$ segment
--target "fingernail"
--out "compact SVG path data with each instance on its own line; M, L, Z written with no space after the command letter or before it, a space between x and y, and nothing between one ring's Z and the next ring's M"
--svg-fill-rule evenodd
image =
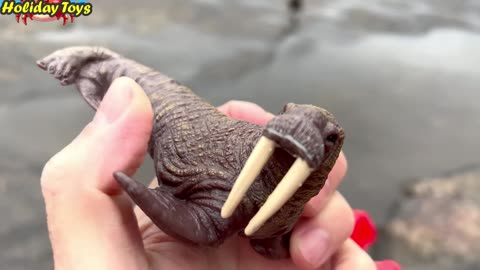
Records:
M114 81L111 85L104 97L96 114L93 121L98 124L108 124L113 122L119 118L126 110L131 102L133 97L132 86L131 82L124 78L119 78Z
M329 237L326 231L319 229L309 230L300 235L301 242L300 247L300 251L307 262L314 268L320 267L323 263L327 254L329 244Z
M402 269L400 265L396 262L391 260L386 260L384 261L376 262L376 264L377 270L400 270Z

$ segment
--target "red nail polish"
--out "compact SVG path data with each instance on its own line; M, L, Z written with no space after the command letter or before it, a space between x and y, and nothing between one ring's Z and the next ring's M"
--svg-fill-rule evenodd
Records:
M364 250L371 246L375 242L377 235L377 231L375 225L373 221L367 212L359 209L354 210L355 222L355 226L350 238L353 240Z

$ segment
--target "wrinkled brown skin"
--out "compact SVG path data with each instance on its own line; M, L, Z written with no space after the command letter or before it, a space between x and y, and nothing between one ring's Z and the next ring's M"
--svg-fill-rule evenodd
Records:
M46 70L65 85L74 84L90 106L97 109L105 93L113 80L121 76L127 76L135 80L144 90L150 99L154 113L153 129L148 150L154 161L159 187L151 190L121 172L115 173L115 178L131 198L161 230L180 240L204 246L217 246L236 233L244 236L243 230L272 192L297 157L302 157L315 170L292 198L250 238L252 247L261 254L269 258L277 259L289 257L289 243L290 233L308 201L320 191L340 152L345 133L329 112L316 106L291 104L286 105L282 114L274 118L264 127L228 117L196 95L188 88L162 74L104 48L94 47L71 47L57 51L37 62L38 66ZM225 220L220 215L220 211L238 175L257 141L263 135L274 140L279 146L261 172L232 216Z

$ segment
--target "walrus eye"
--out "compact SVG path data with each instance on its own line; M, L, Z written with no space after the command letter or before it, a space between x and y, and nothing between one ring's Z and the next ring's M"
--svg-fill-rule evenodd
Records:
M327 136L326 141L331 143L334 144L335 144L339 137L339 135L335 133L336 134L331 134Z

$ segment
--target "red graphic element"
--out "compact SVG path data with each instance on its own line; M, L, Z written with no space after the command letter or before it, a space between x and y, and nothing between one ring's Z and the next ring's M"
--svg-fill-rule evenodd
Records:
M353 241L357 243L361 248L365 250L369 248L376 240L377 234L377 230L373 221L369 214L365 211L357 209L354 210L355 224L354 229L350 237ZM402 270L401 266L397 262L390 260L385 260L387 261L376 262L376 266L378 270Z
M74 22L75 16L72 14L64 14L59 10L52 18L48 15L23 14L16 14L16 19L17 23L19 23L21 18L24 24L27 25L27 19L46 22L47 21L59 20L63 17L63 25L67 25L66 24L70 18L72 24ZM44 3L49 4L59 4L62 2L71 2L67 0L43 0ZM35 0L35 3L38 3L39 0ZM24 2L27 0L22 0L20 1Z
M353 231L351 237L362 249L367 249L376 241L377 231L375 225L368 213L362 210L354 210L355 222L355 226Z

